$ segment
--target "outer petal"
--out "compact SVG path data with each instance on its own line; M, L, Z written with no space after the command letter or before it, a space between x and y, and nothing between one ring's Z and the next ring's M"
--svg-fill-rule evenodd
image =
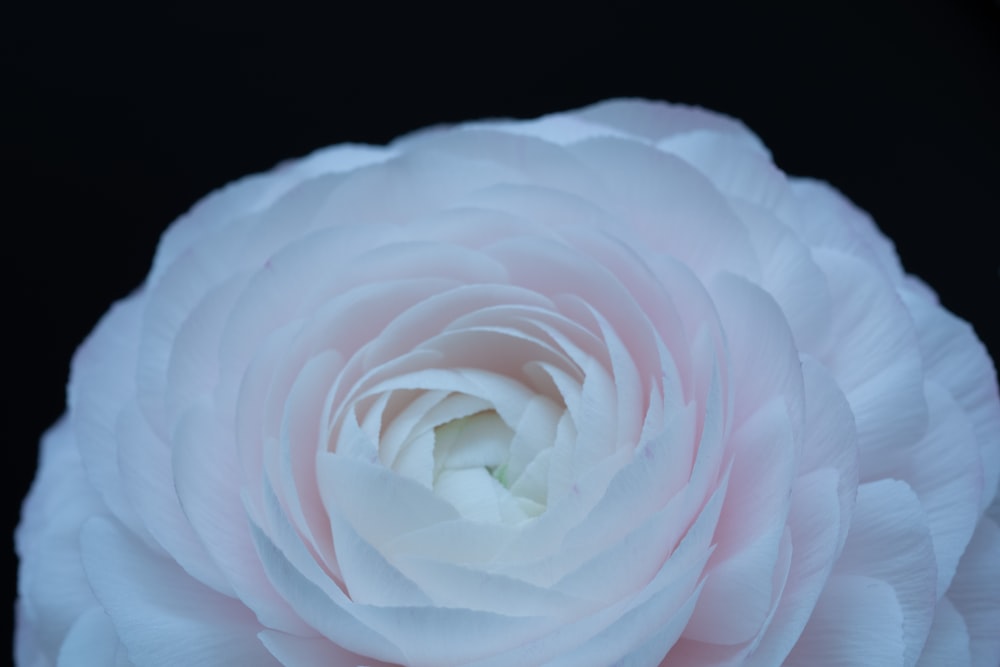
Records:
M139 665L160 666L185 665L209 667L224 664L269 666L278 664L257 638L260 626L253 614L240 602L219 594L192 579L173 562L151 552L121 528L108 520L94 518L84 528L81 540L84 561L89 579L97 597L109 615L132 661Z
M38 475L22 509L22 521L15 534L15 544L21 563L18 575L18 631L15 639L17 651L38 662L55 664L62 643L78 618L97 605L86 576L78 547L80 527L91 516L104 514L106 510L86 478L68 420L63 417L42 439Z
M971 642L972 665L979 667L992 667L1000 662L1000 561L1000 529L990 518L984 518L980 523L960 562L947 597L964 620Z
M926 643L918 663L918 667L934 667L940 665L952 665L956 667L971 665L971 644L968 629L962 616L947 597L941 600L936 607L934 620Z

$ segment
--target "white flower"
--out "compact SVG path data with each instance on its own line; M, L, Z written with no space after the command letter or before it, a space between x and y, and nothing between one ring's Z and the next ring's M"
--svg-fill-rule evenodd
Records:
M108 313L74 358L67 415L44 438L41 465L16 538L21 559L17 662L21 665L461 665L993 665L1000 657L1000 528L985 512L996 497L1000 462L1000 409L993 366L969 326L940 308L929 288L903 273L891 245L865 215L824 184L785 177L757 138L736 121L703 110L621 99L528 122L485 122L415 133L386 147L337 146L238 182L206 198L165 233L146 284Z

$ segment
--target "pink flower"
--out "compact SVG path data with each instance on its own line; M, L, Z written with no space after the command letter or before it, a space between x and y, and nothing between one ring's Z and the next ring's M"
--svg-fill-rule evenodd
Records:
M212 193L165 233L146 284L108 312L73 360L67 415L44 436L40 468L16 538L21 563L17 654L18 664L375 666L678 665L996 665L1000 659L999 403L993 365L969 326L942 309L928 287L903 273L892 246L866 215L825 184L784 176L759 140L736 120L697 109L620 99L527 122L484 122L416 133L385 147L335 146Z

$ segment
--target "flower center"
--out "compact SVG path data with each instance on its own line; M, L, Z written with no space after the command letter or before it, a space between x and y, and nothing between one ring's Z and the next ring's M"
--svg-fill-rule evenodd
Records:
M434 428L435 441L434 448L434 487L440 483L442 475L449 476L470 472L477 475L484 469L505 488L509 489L507 462L511 441L514 435L494 410L488 410L447 422Z
M466 519L488 523L518 524L541 514L547 507L549 488L549 465L560 431L573 435L565 423L569 420L565 407L550 398L532 392L523 386L517 400L494 404L486 398L457 391L423 391L416 394L404 390L401 409L393 410L380 430L379 455L383 463L398 473L422 484L453 506ZM391 408L395 401L388 399L384 403Z
M489 522L518 523L540 514L545 509L544 496L528 497L531 490L522 485L512 489L514 478L511 462L512 443L516 435L494 410L486 410L439 425L434 430L434 463L433 488L436 494L449 502L465 517L474 520Z

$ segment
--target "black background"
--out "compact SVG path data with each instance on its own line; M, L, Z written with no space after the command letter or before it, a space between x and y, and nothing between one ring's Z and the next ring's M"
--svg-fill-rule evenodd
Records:
M740 117L764 139L782 170L828 180L868 211L894 240L906 267L936 288L946 306L972 322L995 356L1000 355L1000 244L995 239L1000 212L1000 7L995 1L905 0L721 3L692 1L651 11L639 3L617 2L598 10L574 3L561 12L501 3L475 5L446 12L419 6L402 11L385 7L305 13L283 3L265 10L167 9L137 13L41 5L9 11L0 21L3 54L0 89L3 306L3 443L7 471L3 552L9 563L0 605L9 609L16 585L11 534L34 470L38 435L62 413L69 360L74 349L110 304L139 284L148 270L158 236L169 223L203 195L233 179L335 142L383 142L424 125L490 116L530 117L615 96L640 96L698 104Z

